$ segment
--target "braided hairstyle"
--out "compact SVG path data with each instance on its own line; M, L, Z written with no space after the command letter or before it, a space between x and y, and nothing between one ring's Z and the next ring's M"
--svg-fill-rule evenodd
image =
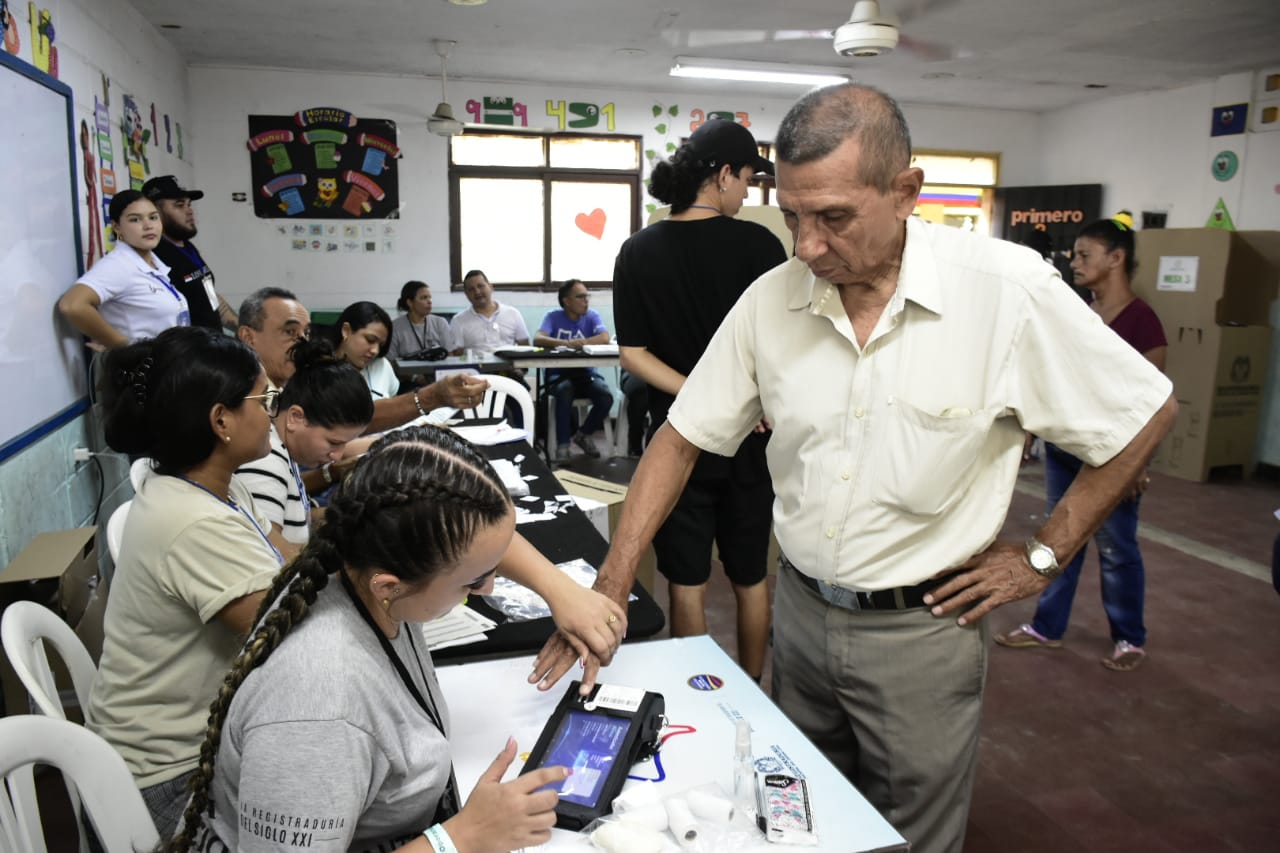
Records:
M211 408L220 403L229 408L239 408L262 372L256 354L243 343L208 328L184 326L167 329L152 339L143 339L107 354L101 388L105 413L105 439L115 451L151 457L156 471L163 474L182 474L208 458L219 442L209 420Z
M511 500L495 471L475 447L448 430L426 426L395 431L379 440L335 491L327 507L324 522L293 562L278 574L255 620L256 628L236 658L210 708L208 726L179 833L162 848L167 853L186 853L210 803L210 790L223 727L236 692L250 673L264 662L298 623L305 619L318 594L336 572L346 570L356 574L388 569L409 584L425 583L461 558L480 531L502 520L511 510Z
M1093 239L1103 244L1109 252L1119 250L1124 253L1124 269L1127 277L1132 279L1137 265L1135 254L1135 239L1131 214L1127 211L1119 211L1115 217L1096 221L1087 225L1078 233L1077 238Z

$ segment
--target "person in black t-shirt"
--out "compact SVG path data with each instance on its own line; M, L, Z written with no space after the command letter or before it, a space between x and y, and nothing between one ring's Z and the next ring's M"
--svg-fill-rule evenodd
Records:
M757 277L787 259L782 243L764 226L734 219L746 198L748 181L758 172L773 173L773 164L759 155L755 140L746 128L730 121L714 120L703 123L671 159L654 167L649 193L672 206L670 216L643 229L623 243L614 268L614 309L622 367L647 383L652 435L661 426L676 395L730 308ZM671 634L676 637L706 633L704 600L713 540L733 587L738 607L738 653L740 666L752 677L760 678L767 646L770 605L765 579L773 493L764 453L767 436L763 428L748 437L733 458L702 454L677 505L654 539L658 568L670 582Z
M188 301L192 325L217 329L224 328L235 331L238 325L237 313L215 290L213 272L190 241L197 233L194 210L191 203L203 197L203 191L182 189L173 175L151 178L142 186L142 192L155 203L160 214L163 228L163 237L153 252L170 268L170 281Z

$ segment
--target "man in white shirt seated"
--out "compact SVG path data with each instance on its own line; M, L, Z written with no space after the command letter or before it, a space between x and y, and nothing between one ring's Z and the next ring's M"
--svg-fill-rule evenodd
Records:
M465 295L471 304L470 308L457 314L450 322L450 333L454 355L461 355L468 350L475 350L488 354L509 345L529 345L530 337L524 318L516 308L498 303L493 297L493 289L485 274L479 270L472 270L465 275L463 283Z

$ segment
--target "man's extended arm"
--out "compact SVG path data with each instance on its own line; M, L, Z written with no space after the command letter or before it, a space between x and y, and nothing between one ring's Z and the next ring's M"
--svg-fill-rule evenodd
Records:
M621 518L605 560L598 573L594 588L625 607L634 582L637 565L659 528L671 511L687 483L700 450L667 423L660 428L647 448L631 482ZM566 640L557 633L546 643L537 658L529 681L549 690L579 657ZM583 660L582 691L584 695L593 687L600 662L592 655Z
M1178 408L1172 394L1127 445L1109 461L1098 467L1084 465L1036 536L1039 541L1052 549L1060 565L1065 565L1099 528L1120 500L1132 492L1134 481L1140 476L1159 443L1172 428ZM1023 543L998 541L956 568L968 569L924 598L936 616L974 605L957 619L960 625L975 623L996 607L1040 592L1049 581L1030 568Z

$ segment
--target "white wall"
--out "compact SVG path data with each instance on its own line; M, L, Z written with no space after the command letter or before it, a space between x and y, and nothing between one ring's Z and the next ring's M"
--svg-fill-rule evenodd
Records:
M197 185L210 194L197 207L201 234L197 241L216 273L219 288L233 303L257 287L273 283L291 288L312 308L342 307L359 294L388 306L393 304L401 282L418 277L434 285L439 309L465 305L461 294L449 294L448 196L446 140L427 134L424 118L440 97L436 81L383 76L194 67L190 71L196 129ZM315 254L292 251L276 229L286 221L256 219L251 204L230 201L232 191L249 192L248 114L288 114L313 106L337 106L363 117L395 119L404 156L400 163L401 218L397 223L399 245L392 255ZM530 127L551 125L544 106L548 100L615 104L617 133L644 134L644 147L663 151L665 142L687 134L692 109L746 111L757 139L770 140L792 99L736 100L720 96L652 95L597 90L486 84L450 80L450 100L461 119L468 99L507 95L528 106ZM1029 113L905 106L916 147L1002 152L1003 181L1034 184L1039 165L1039 117ZM503 298L517 305L553 305L555 294L515 293ZM654 103L681 108L679 118L652 116ZM653 130L661 120L669 126L665 137ZM608 294L596 302L609 305Z
M160 144L147 146L152 175L175 174L183 181L191 176L192 152L185 64L168 42L124 0L41 0L36 7L50 10L58 55L59 78L73 90L76 125L83 119L94 128L94 97L103 98L102 75L111 79L110 96L113 144L121 187L127 187L120 129L124 94L134 95L148 127L150 106L153 102L159 115L167 114L184 127L185 161L163 150L163 118L159 121ZM99 428L87 414L71 421L0 464L0 566L6 564L38 533L91 523L98 498L99 482L93 465L72 462L72 448L79 446L103 447ZM127 459L110 455L102 460L106 478L100 522L104 523L114 507L131 493L125 482ZM27 3L9 2L10 13L16 16L20 41L19 58L30 63L33 59ZM82 172L77 179L82 240L87 249L87 220ZM4 388L4 396L10 405L22 405L21 389ZM79 171L82 163L77 147L75 159ZM4 164L6 168L21 168L22 164Z

